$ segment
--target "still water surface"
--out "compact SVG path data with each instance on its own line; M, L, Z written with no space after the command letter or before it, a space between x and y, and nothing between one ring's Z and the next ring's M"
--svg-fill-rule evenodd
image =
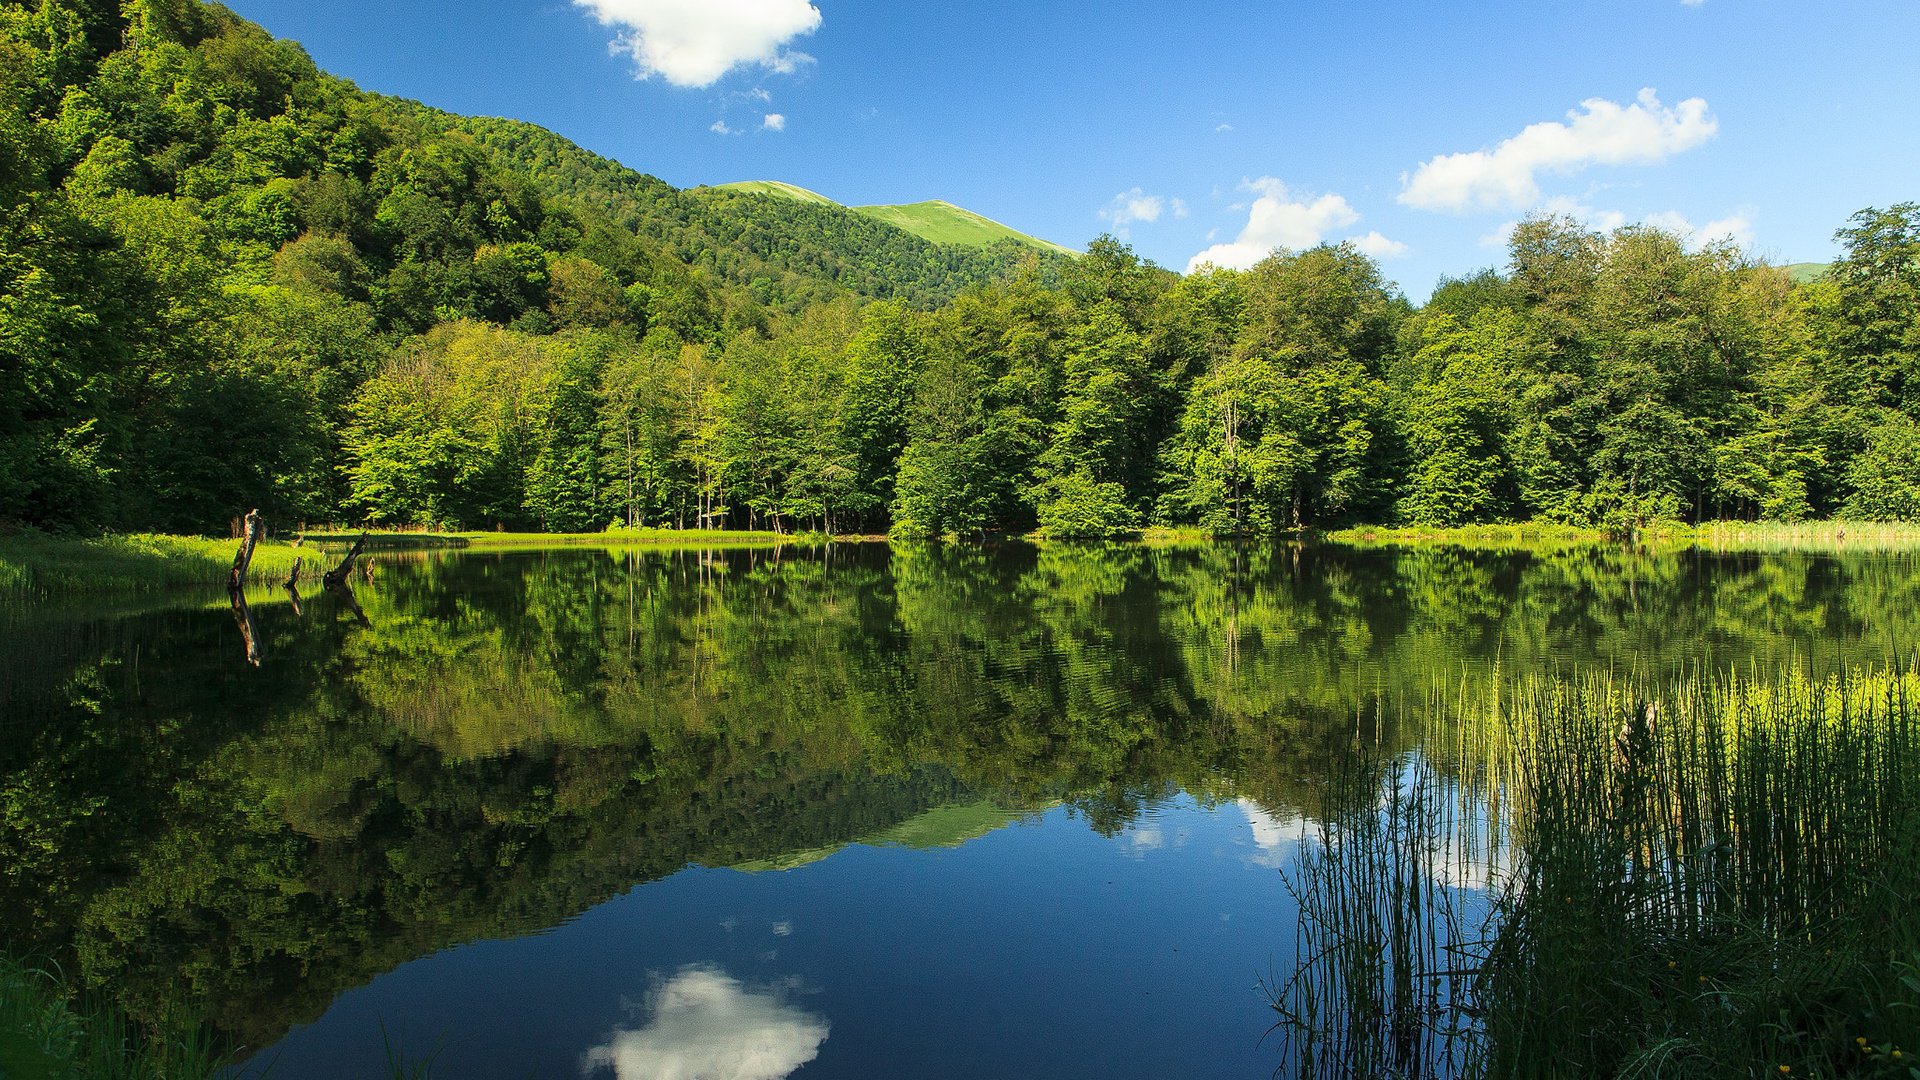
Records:
M98 611L0 611L0 945L60 962L145 1020L209 1024L248 1049L246 1074L293 1078L383 1075L388 1048L452 1077L1267 1077L1281 1064L1267 989L1292 972L1298 918L1282 872L1321 816L1328 764L1357 745L1418 755L1429 699L1529 672L1796 664L1819 671L1898 658L1920 627L1920 573L1912 556L1646 554L1594 547L1547 553L1205 547L892 548L875 545L806 550L383 553L354 589L365 623L336 596L252 592L263 662L254 668L223 597L183 595Z

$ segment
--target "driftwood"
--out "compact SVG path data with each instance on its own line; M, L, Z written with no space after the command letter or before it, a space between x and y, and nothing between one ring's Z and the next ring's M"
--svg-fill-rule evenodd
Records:
M245 596L245 585L255 547L264 529L264 522L257 509L250 510L245 519L244 537L229 574L228 589L231 607L245 646L247 662L256 667L260 666L262 658L258 629Z
M367 534L364 530L337 566L323 575L323 585L326 590L340 599L363 627L371 627L370 620L358 603L350 584L354 569L354 565L367 539Z
M246 515L242 546L237 553L229 575L228 586L230 594L243 589L257 543L264 528L264 522L256 507Z
M282 586L288 595L296 617L303 617L302 599L298 589L298 579L304 562L303 558L296 558L291 573Z
M358 557L368 537L367 532L363 532L336 567L323 575L323 585L330 589L348 580L353 571L355 561Z

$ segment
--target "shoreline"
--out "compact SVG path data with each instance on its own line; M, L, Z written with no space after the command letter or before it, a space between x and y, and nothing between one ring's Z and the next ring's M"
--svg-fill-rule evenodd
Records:
M1605 545L1674 550L1695 549L1718 552L1894 552L1920 549L1920 523L1826 521L1795 524L1713 521L1695 525L1659 524L1626 536L1603 529L1532 522L1442 528L1365 526L1322 532L1309 530L1262 537L1218 537L1196 528L1150 528L1113 543L1158 547L1219 543L1268 542L1325 544L1363 549L1448 547L1492 551L1535 550ZM145 534L74 538L27 531L0 535L0 599L133 594L222 584L237 550L237 540ZM366 551L463 551L649 547L767 547L894 542L887 536L711 530L638 529L588 533L558 533L369 531ZM356 532L315 531L260 542L247 577L253 583L283 581L301 559L303 576L315 576L360 535ZM1030 543L1073 544L1081 541L1029 534L995 536Z

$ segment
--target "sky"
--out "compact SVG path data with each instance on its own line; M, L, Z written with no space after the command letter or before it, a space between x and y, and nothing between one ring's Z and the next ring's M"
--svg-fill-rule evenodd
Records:
M1167 268L1250 265L1273 248L1352 240L1418 303L1440 278L1504 265L1505 230L1529 212L1567 213L1602 229L1643 221L1705 241L1728 238L1770 262L1828 261L1838 251L1832 235L1857 210L1920 200L1920 0L1504 0L1496 3L1320 2L906 2L881 0L226 0L235 11L303 44L322 68L370 89L461 113L522 118L678 187L759 179L794 183L849 205L942 199L1075 249L1108 232Z

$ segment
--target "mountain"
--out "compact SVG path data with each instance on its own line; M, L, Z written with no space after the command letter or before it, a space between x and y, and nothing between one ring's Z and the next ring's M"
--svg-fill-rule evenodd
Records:
M848 208L853 212L893 226L936 245L952 245L971 248L987 248L1008 241L1050 254L1077 256L1072 249L1019 231L1009 226L943 200L932 200L910 204L857 206ZM829 198L804 188L778 181L746 181L716 186L705 190L760 195L821 205L841 206Z
M1783 267L1796 283L1804 283L1815 280L1826 274L1830 267L1830 263L1805 262L1789 264Z

